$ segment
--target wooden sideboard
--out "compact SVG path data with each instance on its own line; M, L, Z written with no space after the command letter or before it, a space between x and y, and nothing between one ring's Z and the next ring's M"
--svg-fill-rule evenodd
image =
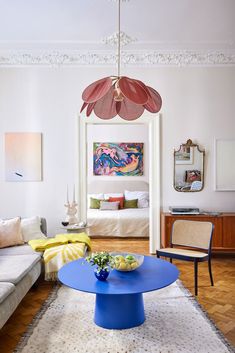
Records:
M214 231L212 245L212 250L217 252L235 252L235 213L221 213L218 215L201 214L197 215L175 215L168 213L163 212L161 215L161 247L168 247L170 244L170 239L172 226L175 220L181 219L184 220L207 221L214 223Z

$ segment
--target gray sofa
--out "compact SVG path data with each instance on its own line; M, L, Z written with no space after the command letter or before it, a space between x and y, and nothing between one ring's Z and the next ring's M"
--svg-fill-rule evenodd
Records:
M5 248L0 249L0 327L1 329L29 290L36 281L40 275L42 270L42 254L34 251L32 249L29 245L22 245ZM46 235L47 233L46 220L41 217L41 230Z

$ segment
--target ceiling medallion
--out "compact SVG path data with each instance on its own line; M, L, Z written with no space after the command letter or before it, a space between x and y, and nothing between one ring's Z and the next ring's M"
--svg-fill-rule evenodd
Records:
M111 35L102 39L102 43L107 45L116 46L118 45L119 37L119 33L117 32L116 32ZM136 41L137 40L136 38L132 38L124 32L122 31L120 31L120 43L121 46L125 46Z
M162 104L162 99L158 92L151 87L147 86L141 81L120 75L121 53L120 8L120 0L118 2L118 34L117 38L118 50L118 70L117 75L103 78L89 85L82 93L82 98L84 102L81 109L81 113L86 107L86 116L89 117L93 111L97 117L103 119L111 119L118 115L125 120L136 120L142 115L145 109L152 113L156 113L160 111Z

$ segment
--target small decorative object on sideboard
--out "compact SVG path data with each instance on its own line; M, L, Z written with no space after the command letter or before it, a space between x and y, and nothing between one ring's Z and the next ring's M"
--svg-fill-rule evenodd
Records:
M67 203L64 205L67 209L67 213L66 222L67 220L69 225L70 223L70 225L78 223L78 220L76 216L77 210L76 205L77 207L77 204L75 200L75 186L74 184L73 193L73 200L70 204L69 198L69 194L68 187L67 185Z
M113 266L114 260L113 256L111 255L107 252L95 252L97 253L93 253L85 258L85 260L93 266L95 266L94 273L97 279L103 281L105 281L107 278Z
M191 215L200 214L200 212L199 208L195 207L174 207L170 206L169 208L169 212L172 214L177 214L175 215L179 214L186 215L186 214L190 215L191 213Z

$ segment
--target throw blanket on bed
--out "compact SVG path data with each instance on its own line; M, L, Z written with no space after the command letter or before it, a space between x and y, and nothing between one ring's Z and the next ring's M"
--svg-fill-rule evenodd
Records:
M77 259L83 257L85 252L85 246L89 251L91 248L91 242L89 238L86 233L69 233L67 234L58 234L55 238L43 239L38 239L29 241L29 243L35 251L44 251L43 257L45 265L45 280L53 280L53 281L57 279L57 274L60 268L67 263Z

